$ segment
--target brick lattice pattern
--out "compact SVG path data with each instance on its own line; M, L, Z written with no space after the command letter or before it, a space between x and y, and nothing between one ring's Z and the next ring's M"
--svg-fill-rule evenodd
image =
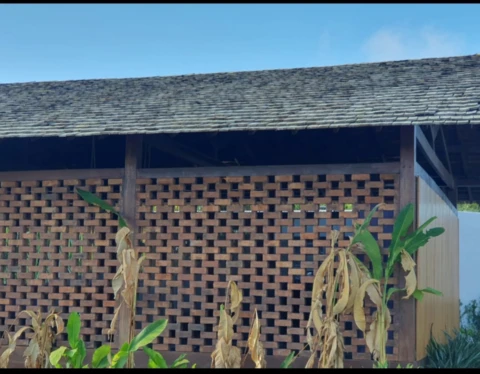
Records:
M74 192L77 187L91 191L114 206L119 207L121 197L122 179L83 179L40 181L0 181L0 243L1 247L0 270L0 328L4 331L6 327L26 324L26 318L16 319L17 314L23 309L41 310L44 316L54 307L66 321L70 312L75 311L80 312L83 323L83 338L88 348L98 347L108 341L106 333L113 315L115 305L110 284L117 267L115 240L118 223L112 215L86 203ZM17 345L27 345L29 335L24 334ZM57 341L58 346L66 341L66 334L62 334Z
M193 352L213 352L219 308L224 301L228 280L235 280L244 293L241 315L236 327L236 345L245 347L254 307L258 310L262 326L262 338L268 355L284 355L303 348L314 274L327 254L331 229L341 230L340 245L347 245L353 221L364 218L375 204L383 202L387 205L372 221L371 230L384 246L388 246L397 209L398 175L377 174L321 175L157 178L137 179L137 227L136 240L140 251L147 254L139 286L137 329L159 318L168 316L169 326L153 346L162 351ZM40 309L44 313L54 307L66 319L72 310L81 313L84 337L88 349L107 343L107 332L115 306L110 282L118 265L114 240L117 224L115 217L83 202L75 192L77 187L89 190L120 209L122 179L61 179L46 181L0 181L0 326L23 325L27 320L16 321L16 314L23 309ZM370 359L362 335L355 327L351 315L342 318L347 359ZM389 334L388 352L392 361L398 357L393 342L397 325L394 305L392 301L393 326ZM28 339L24 336L17 345L27 345ZM64 333L57 344L62 344L67 339Z
M262 338L268 355L286 356L290 350L301 350L305 342L305 328L308 318L313 276L329 250L331 229L341 230L340 245L346 246L355 220L364 218L373 206L383 202L387 206L372 220L371 231L387 248L390 239L397 208L398 175L359 174L341 175L322 175L153 178L137 180L137 239L140 250L147 255L139 288L138 317L137 329L161 316L169 317L169 326L153 347L162 351L193 352L212 352L216 341L216 329L220 304L224 303L228 280L235 280L244 293L242 309L237 325L235 345L242 347L246 344L253 311L257 307L262 327ZM342 318L347 359L370 359L361 331L357 331L351 315ZM393 343L395 336L395 310L391 301L393 326L388 336L389 342L387 350L392 361L398 357ZM370 314L375 310L371 303Z

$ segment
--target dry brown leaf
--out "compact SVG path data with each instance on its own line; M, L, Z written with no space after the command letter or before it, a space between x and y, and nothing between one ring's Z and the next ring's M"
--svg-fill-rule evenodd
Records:
M31 317L31 323L33 330L37 331L40 327L41 323L41 318L40 311L38 315L33 311L31 310L23 310L19 312L18 316L20 317L21 314L25 314L30 317Z
M220 311L220 318L218 334L218 339L224 339L227 344L231 342L234 333L233 328L233 322L231 317L227 314L226 309L224 309Z
M370 326L370 330L365 334L365 338L366 344L370 352L373 353L373 352L375 348L376 332L377 328L377 312L374 312L372 316L372 322Z
M219 339L216 345L216 348L212 354L212 368L241 368L241 352L239 348L231 346L224 341L224 339Z
M123 267L124 266L120 265L112 281L112 286L114 293L114 297L116 300L118 293L122 287L124 282L123 279Z
M333 314L334 316L343 312L347 305L349 299L350 291L350 282L347 261L345 251L342 250L338 252L340 259L339 270L337 270L339 278L341 276L343 280L343 285L340 298L338 300L333 309Z
M408 252L402 249L401 256L401 263L402 267L407 274L405 277L406 281L406 296L403 297L403 299L408 299L415 291L417 287L417 280L414 268L416 266L415 262Z
M42 354L40 350L40 346L38 341L35 339L33 337L23 355L26 358L25 363L25 367L28 368L40 368L43 360L42 359Z
M8 346L5 351L4 351L0 357L0 368L7 368L9 363L10 355L15 351L16 347L16 343L19 337L26 331L32 328L29 326L25 326L27 327L23 327L15 333L13 337L7 332L6 332L8 340Z
M342 314L348 314L352 312L356 295L359 289L360 285L360 272L351 252L347 252L348 261L349 269L350 269L349 278L351 283L350 286L350 293L347 304Z
M119 259L122 258L122 254L123 250L133 247L132 246L131 242L128 237L130 233L130 229L127 227L122 227L116 234L115 239L117 246L117 256Z
M229 289L230 293L230 312L232 316L232 323L234 324L238 319L239 315L240 305L243 299L243 295L241 290L239 290L235 282L232 281L228 284L227 288Z
M323 326L322 315L322 311L321 307L322 307L320 300L316 300L316 301L312 307L311 312L311 319L313 320L313 324L318 334L322 334L321 333ZM310 320L307 326L308 328L311 327Z
M111 322L109 330L107 332L107 336L108 334L110 338L112 336L115 334L116 330L115 326L119 315L120 310L123 304L123 301L122 301L115 311L114 314L113 318Z
M332 251L322 263L316 274L313 282L312 299L316 299L321 298L322 293L324 289L324 284L325 284L324 280L327 270L328 267L334 259L334 251Z
M260 325L257 311L255 308L254 322L250 333L248 339L248 345L251 355L251 357L254 363L256 368L266 368L265 354L262 343L259 341L260 333Z
M57 335L61 334L64 330L64 326L65 327L63 319L57 314L55 314L55 319L56 335Z
M373 279L369 279L363 283L360 287L355 299L354 308L354 319L357 326L361 331L365 332L366 328L366 323L364 311L364 304L365 294L368 287L374 284L378 283L378 280Z

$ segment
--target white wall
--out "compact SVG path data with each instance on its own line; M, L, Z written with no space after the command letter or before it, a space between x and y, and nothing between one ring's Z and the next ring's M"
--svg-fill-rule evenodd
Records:
M480 289L478 281L480 272L480 213L466 212L459 212L460 256L460 298L462 303L465 304L474 299L480 298Z

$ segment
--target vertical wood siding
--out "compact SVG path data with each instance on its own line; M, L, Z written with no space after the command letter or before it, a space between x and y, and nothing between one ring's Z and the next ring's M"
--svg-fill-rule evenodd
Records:
M445 233L433 239L424 247L418 251L417 262L418 288L432 287L443 292L443 296L425 294L424 299L417 303L416 318L417 360L423 359L426 355L426 349L430 336L431 328L434 338L444 342L444 330L450 332L459 326L459 226L457 214L433 188L422 178L417 177L418 204L417 215L419 225L431 217L437 217L431 227L445 227Z

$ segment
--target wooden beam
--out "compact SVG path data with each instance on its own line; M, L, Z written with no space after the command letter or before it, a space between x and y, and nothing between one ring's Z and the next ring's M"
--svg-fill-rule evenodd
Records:
M407 205L411 203L416 207L416 179L415 174L416 152L416 132L419 129L415 126L402 126L400 129L400 160L399 203L399 209L403 209ZM396 320L398 336L396 342L398 349L398 357L400 362L414 362L416 349L416 307L414 298L410 298L406 300L399 300L397 297L396 308L397 306ZM404 283L404 273L397 264L396 271L399 282ZM413 226L416 227L416 218ZM404 287L401 283L399 287Z
M469 179L469 170L468 166L467 155L468 149L464 146L459 145L458 152L460 152L462 165L464 173L465 178ZM473 197L472 190L470 186L469 185L467 189L469 200L469 201L473 201ZM461 139L460 134L459 127L456 127L457 138ZM458 188L459 184L459 181L456 182ZM458 197L458 190L457 192L457 199Z
M142 155L142 135L126 135L125 163L125 168L123 180L121 212L132 232L131 236L132 242L135 248L135 231L137 230L136 219L136 188L137 170L141 167ZM118 325L116 340L117 346L119 347L129 340L129 328L130 320L128 307L123 303L119 312ZM117 302L118 308L121 296Z
M449 171L445 167L442 163L429 143L425 135L421 129L418 126L416 132L416 137L421 150L422 150L426 157L430 165L431 165L442 180L450 189L454 189L454 181L453 177Z
M438 126L430 125L431 134L432 138L432 146L434 150L435 148L436 140L440 127L441 126Z
M443 129L443 128L444 127L440 128L440 132L442 141L443 148L445 153L445 157L447 162L448 171L452 174L452 170L450 158L446 140Z
M219 166L223 165L222 163L212 157L205 155L198 151L189 148L183 144L176 141L168 137L161 135L156 136L150 136L144 138L144 142L158 149L163 152L170 154L174 156L192 163L192 164L200 166Z
M367 174L371 173L384 174L398 174L400 169L399 163L368 163L360 164L352 163L350 164L331 164L309 165L290 165L250 166L211 167L199 168L155 168L138 170L138 176L141 178L161 178L184 177L208 177L219 176L223 177L234 176L242 176L246 175L253 176L278 175L298 175L315 174L319 175L338 174Z

